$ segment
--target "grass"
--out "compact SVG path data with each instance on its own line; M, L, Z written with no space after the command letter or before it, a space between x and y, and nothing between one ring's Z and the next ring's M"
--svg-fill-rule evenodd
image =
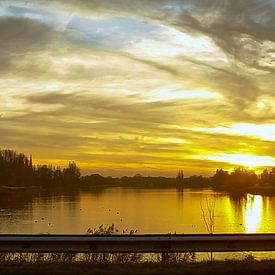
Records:
M158 263L163 262L172 264L173 263L181 263L194 262L196 258L195 253L190 252L188 253L0 253L0 265L3 265L13 263L19 264L38 263L42 264L47 263L47 264L56 263L76 264L80 263L99 264L136 264L148 262L154 263Z
M102 264L80 263L65 263L67 262L60 263L56 262L46 263L29 263L13 262L0 265L0 274L103 274L125 274L132 275L141 274L145 275L154 274L167 274L171 275L178 274L196 274L200 275L213 274L221 274L225 275L230 274L250 274L275 274L275 260L265 260L263 261L237 261L203 262L195 263L173 264L148 263L130 264Z

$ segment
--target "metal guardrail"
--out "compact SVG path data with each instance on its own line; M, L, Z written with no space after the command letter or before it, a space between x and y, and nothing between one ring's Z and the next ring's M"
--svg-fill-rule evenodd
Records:
M172 235L12 235L0 235L0 252L50 252L96 253L102 252L105 253L131 253L135 252L146 253L192 252L222 252L245 251L275 251L275 234L194 234Z

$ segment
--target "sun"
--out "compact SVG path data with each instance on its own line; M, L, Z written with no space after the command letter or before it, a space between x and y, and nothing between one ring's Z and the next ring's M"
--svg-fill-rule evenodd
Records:
M212 156L205 156L202 158L209 160L215 161L224 162L236 165L240 165L246 167L250 169L253 169L257 167L268 167L275 166L275 158L268 156L260 156L249 154L234 154L222 153L224 154L220 154Z

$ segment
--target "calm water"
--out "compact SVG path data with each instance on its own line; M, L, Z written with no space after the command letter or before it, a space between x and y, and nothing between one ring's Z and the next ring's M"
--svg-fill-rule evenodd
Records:
M0 233L85 233L89 227L96 228L102 224L107 225L114 223L118 229L134 229L141 233L207 233L202 214L202 208L206 211L207 201L215 202L215 233L275 232L275 197L268 197L248 195L243 198L234 198L224 194L214 192L210 190L186 190L182 192L171 189L152 190L144 189L134 189L112 188L100 193L93 193L83 192L75 196L45 196L37 198L18 209L0 208Z

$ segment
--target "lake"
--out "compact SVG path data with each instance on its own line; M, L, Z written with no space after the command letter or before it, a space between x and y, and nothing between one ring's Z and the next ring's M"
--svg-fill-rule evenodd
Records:
M247 195L243 197L231 197L224 193L218 193L211 190L194 190L187 189L180 191L173 189L145 189L112 188L99 192L89 192L83 191L76 195L68 196L62 195L40 196L27 203L20 208L9 208L9 206L0 209L0 233L86 233L88 228L97 228L102 224L106 226L113 224L121 231L134 229L139 233L207 233L203 215L203 211L208 217L207 203L215 203L215 233L248 233L275 232L275 197L255 195Z

